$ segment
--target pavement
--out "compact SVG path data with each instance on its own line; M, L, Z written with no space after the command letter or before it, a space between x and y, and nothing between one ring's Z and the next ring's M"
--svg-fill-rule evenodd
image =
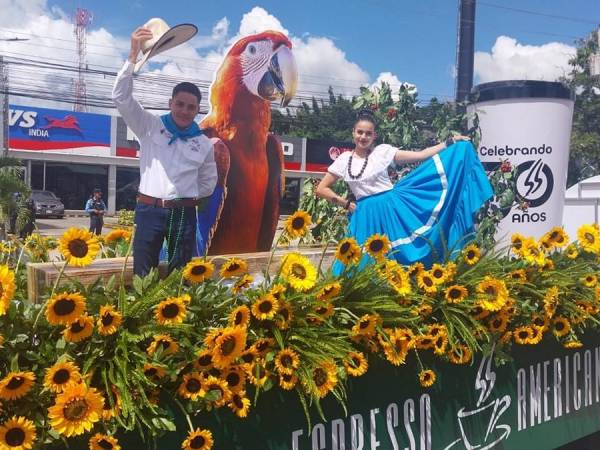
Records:
M59 237L69 228L73 227L82 228L89 228L90 221L89 217L73 216L66 216L63 218L36 218L36 226L40 234L46 236ZM106 216L104 221L105 225L102 231L104 235L112 228L118 226L116 216Z

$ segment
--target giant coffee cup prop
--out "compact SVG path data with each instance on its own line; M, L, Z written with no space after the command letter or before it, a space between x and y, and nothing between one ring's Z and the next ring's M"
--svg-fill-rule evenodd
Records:
M521 206L503 210L504 217L500 223L495 237L500 245L509 243L511 234L517 233L538 238L552 227L562 225L562 220L574 100L573 92L562 83L528 80L524 81L503 81L480 84L472 89L468 111L472 118L477 115L482 136L477 150L479 157L487 171L498 169L504 161L504 168L517 167L517 199Z

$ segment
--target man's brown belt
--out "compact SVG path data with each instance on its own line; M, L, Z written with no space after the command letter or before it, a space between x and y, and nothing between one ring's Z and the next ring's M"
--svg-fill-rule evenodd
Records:
M201 199L193 198L174 199L172 200L158 198L139 193L137 195L137 202L145 204L155 206L153 207L171 208L192 207L196 206L200 203Z

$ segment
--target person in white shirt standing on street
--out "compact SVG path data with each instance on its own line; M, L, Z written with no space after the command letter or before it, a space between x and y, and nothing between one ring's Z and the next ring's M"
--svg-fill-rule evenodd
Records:
M135 213L136 230L133 245L134 273L143 276L158 265L160 252L165 238L167 242L167 256L169 271L184 266L191 258L195 247L196 225L196 208L203 198L210 196L216 186L217 174L212 141L202 133L194 120L199 111L201 93L196 85L186 82L175 85L169 104L170 113L160 117L147 112L133 97L133 74L139 53L145 42L153 38L152 30L145 26L136 29L131 36L131 47L128 59L118 74L113 90L113 99L118 110L131 130L135 133L140 143L140 182Z

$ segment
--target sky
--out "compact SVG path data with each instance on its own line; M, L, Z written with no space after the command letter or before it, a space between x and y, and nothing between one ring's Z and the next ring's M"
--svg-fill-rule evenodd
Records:
M72 18L77 7L89 9L93 17L87 31L87 62L89 68L115 72L121 66L128 53L131 31L153 17L162 17L168 24L194 23L200 31L193 40L156 58L145 70L147 76L162 80L190 79L207 85L228 47L239 37L269 29L281 30L291 38L300 74L299 91L302 96L323 95L331 85L336 93L349 96L357 94L361 86L374 86L383 80L397 88L403 81L416 85L422 102L434 97L450 101L454 96L458 0L339 0L271 1L253 2L233 0L224 1L154 0L0 0L0 53L10 62L11 57L55 62L73 67L77 65ZM600 0L478 0L475 30L475 84L506 79L533 79L554 80L569 73L568 60L574 55L576 39L585 37L600 24ZM56 92L68 90L72 75L17 68L8 73L15 85L29 83ZM89 79L88 93L110 95L110 76ZM157 92L147 92L147 102L160 102L156 88ZM1 41L14 37L29 39L21 42Z

